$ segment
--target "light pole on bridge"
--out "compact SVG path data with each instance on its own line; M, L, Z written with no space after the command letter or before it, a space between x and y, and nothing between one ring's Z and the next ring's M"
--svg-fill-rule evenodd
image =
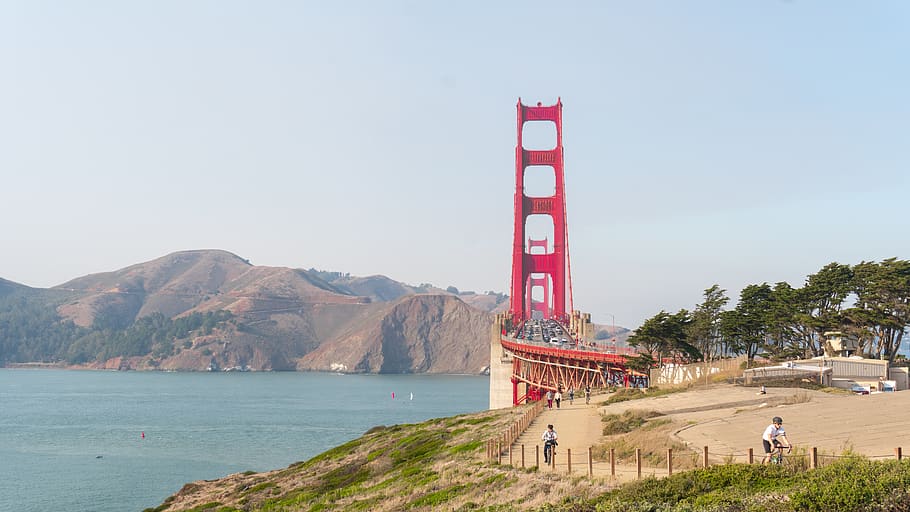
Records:
M616 353L617 347L616 330L615 317L612 313L611 315L612 325L612 335L613 351L615 355Z
M611 324L612 328L611 339L613 346L613 353L616 354L617 346L616 330L615 315L611 313L605 313L611 317Z

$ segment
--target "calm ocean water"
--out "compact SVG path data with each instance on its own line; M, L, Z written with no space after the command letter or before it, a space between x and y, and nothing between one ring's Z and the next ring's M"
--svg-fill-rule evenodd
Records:
M419 422L428 419L484 410L488 407L488 377L468 376L383 375L377 376L300 373L196 373L108 372L0 369L0 512L91 511L136 511L156 506L185 483L248 470L261 471L276 469L301 461L357 437L373 426Z

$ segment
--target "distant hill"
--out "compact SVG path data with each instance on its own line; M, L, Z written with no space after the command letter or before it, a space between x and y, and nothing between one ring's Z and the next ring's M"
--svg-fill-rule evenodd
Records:
M336 272L256 266L229 252L218 250L182 251L118 270L80 277L50 289L35 289L0 279L0 321L0 352L0 364L41 362L101 368L183 370L233 369L380 372L481 373L488 364L491 312L505 310L509 297L499 294L454 293L424 285L416 288L382 276L356 277ZM24 326L29 317L43 320Z
M1 278L0 279L0 298L11 293L24 290L29 288L29 287Z

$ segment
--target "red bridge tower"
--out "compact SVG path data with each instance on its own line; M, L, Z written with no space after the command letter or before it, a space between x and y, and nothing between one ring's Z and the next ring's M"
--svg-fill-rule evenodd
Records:
M552 106L525 106L519 98L517 110L516 183L514 202L515 209L510 313L514 322L518 323L530 318L532 310L545 311L547 317L565 322L571 312L571 288L568 261L568 233L566 223L562 135L562 107L561 98ZM553 251L545 254L530 254L531 246L538 246L537 241L530 241L525 247L527 216L538 214L550 215L553 225ZM547 197L531 197L524 195L525 172L528 166L549 166L554 174L555 194ZM526 122L551 122L555 124L556 134L555 148L542 150L525 149L522 142L523 129ZM542 306L533 306L530 289L535 286L543 286L545 295ZM544 284L548 279L552 286ZM567 287L569 306L567 310Z

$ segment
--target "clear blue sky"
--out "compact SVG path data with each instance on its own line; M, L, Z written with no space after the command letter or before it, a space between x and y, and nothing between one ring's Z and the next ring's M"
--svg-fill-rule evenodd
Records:
M334 270L465 290L509 292L513 217L515 104L563 101L566 178L575 308L593 313L595 321L634 327L654 313L695 307L704 289L717 282L735 300L745 284L786 281L796 286L827 263L910 257L910 181L910 3L901 1L429 2L407 1L309 2L157 1L153 2L29 1L0 2L0 278L44 288L90 273L110 271L184 249L224 249L262 265Z

